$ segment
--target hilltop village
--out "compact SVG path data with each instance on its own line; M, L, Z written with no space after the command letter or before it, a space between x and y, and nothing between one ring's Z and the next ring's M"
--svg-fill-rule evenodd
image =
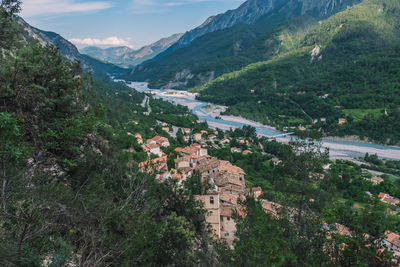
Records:
M202 146L208 146L202 136L207 138L212 142L216 140L218 132L209 135L205 130L191 135L191 129L185 128L185 140L189 142L189 135L196 141L185 147L178 147L174 150L178 156L174 160L174 168L167 169L168 156L161 150L171 145L166 137L156 136L147 140L144 145L141 135L137 134L134 135L142 146L143 151L151 158L151 154L158 156L139 164L139 167L142 172L155 173L157 178L160 182L164 182L170 179L174 179L180 185L193 175L198 175L200 179L201 189L202 194L196 196L196 199L202 202L207 212L206 221L211 227L214 236L225 240L231 247L235 236L236 227L233 218L235 212L240 212L237 200L244 199L246 195L253 194L257 198L262 195L262 189L258 187L250 189L246 189L245 178L246 174L243 169L237 166L233 165L228 161L219 159L208 155L208 149ZM232 148L232 152L242 153L246 155L252 152L249 150L242 151L240 148ZM223 145L231 142L231 139L224 138L219 142ZM239 140L240 143L249 143L249 141ZM276 204L265 204L270 207ZM168 131L168 127L163 129Z
M183 139L187 145L183 147L178 146L171 151L169 138L157 135L145 141L140 133L127 133L135 138L147 154L148 160L139 163L139 171L154 174L160 183L167 182L173 180L181 187L191 177L198 177L200 192L196 197L206 211L206 222L210 228L211 236L224 241L233 249L236 230L235 216L247 216L240 204L248 197L252 197L261 202L264 211L277 219L285 207L278 203L265 199L261 186L251 187L246 186L246 171L226 160L222 160L208 154L208 149L218 150L223 149L229 149L231 154L251 155L254 149L263 145L252 142L251 138L232 138L220 130L200 130L196 132L189 128L177 129L183 133ZM380 240L381 248L392 252L396 258L400 259L400 235L390 231L385 231L385 237ZM399 199L381 191L377 196L381 202L394 207L393 213L400 217ZM344 236L351 236L351 229L339 223L329 224L325 222L325 228L328 232ZM323 180L326 173L330 171L331 164L325 164L323 173L310 173L310 179ZM374 176L362 178L374 186L378 186L385 181L380 177ZM175 135L167 123L160 123L163 131L169 135ZM282 160L271 156L268 162L273 166L282 165ZM371 198L376 196L367 190L365 194ZM290 213L294 213L293 209L289 207ZM173 162L173 166L169 166L168 162ZM338 177L343 180L343 175Z

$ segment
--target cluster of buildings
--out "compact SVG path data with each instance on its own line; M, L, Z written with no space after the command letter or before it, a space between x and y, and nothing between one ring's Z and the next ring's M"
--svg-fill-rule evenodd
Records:
M243 215L243 212L238 204L239 200L244 200L246 195L252 194L257 198L262 195L262 191L260 187L251 189L246 189L245 182L245 177L246 173L240 167L233 165L228 161L220 160L214 157L208 156L207 150L196 144L183 148L177 148L176 151L181 155L175 161L175 168L178 172L183 174L182 179L186 179L189 175L196 173L199 175L202 186L202 194L197 196L196 199L202 202L205 210L207 210L206 221L211 228L213 237L225 240L231 247L235 238L236 225L233 219L234 214Z
M142 172L155 173L158 180L162 182L172 178L177 180L179 186L188 178L195 174L199 175L202 190L202 194L195 196L197 200L202 202L205 210L207 210L206 221L211 229L213 237L223 239L231 246L235 238L236 226L233 217L235 212L242 213L238 204L239 199L244 199L246 195L251 194L258 198L263 194L261 188L246 189L245 182L245 177L246 173L240 167L233 165L228 161L220 160L209 155L207 149L196 143L183 148L179 147L175 149L179 156L174 161L175 167L169 170L167 165L168 157L160 148L170 146L167 138L158 136L149 139L142 146L143 150L149 154L157 155L158 157L140 163L139 167ZM274 210L266 204L266 209Z
M383 181L384 183L384 179L383 179L380 177L373 177L369 179L368 180L374 185L378 185L382 183Z
M383 248L393 253L395 263L398 263L400 266L400 235L397 234L390 231L386 231L385 233L385 237L382 239L381 244Z
M156 155L160 157L162 157L166 155L162 152L161 147L169 147L170 145L169 141L167 138L159 136L155 136L154 138L150 139L147 140L145 144L142 145L142 147L143 151L147 153L149 157L152 154Z
M400 204L400 199L394 197L389 195L389 194L384 193L380 193L378 196L383 203L384 201L384 203L396 206Z
M174 161L174 168L168 170L168 156L162 152L161 148L170 146L168 139L157 135L156 137L149 139L142 145L143 151L148 153L150 159L151 154L159 156L139 164L140 171L156 174L156 178L162 182L168 179L177 179L179 186L188 178L195 174L199 175L201 184L202 191L201 195L197 195L196 199L202 202L203 208L207 211L205 220L211 229L213 237L225 240L232 248L235 237L236 224L233 218L236 215L245 217L245 213L240 206L240 201L245 199L246 196L251 195L258 199L263 195L261 187L246 189L245 182L245 177L246 173L240 167L233 165L228 161L220 160L207 154L208 150L201 145L196 143L183 148L179 147L175 149L179 156ZM381 241L382 248L393 252L394 256L400 260L400 235L387 231ZM262 206L265 212L271 214L273 217L278 218L278 213L282 206L276 203L262 200ZM379 196L382 202L396 206L400 204L400 200L385 193L380 193ZM350 230L346 227L337 223L335 233L346 236L352 235ZM381 177L373 177L368 180L376 186L384 181ZM143 138L138 134L134 135L137 139L138 143L143 143ZM274 158L270 161L276 165L280 163L279 158ZM223 144L231 141L228 139L223 139L219 142ZM232 148L232 152L244 152L237 148ZM186 134L190 134L190 129L183 129ZM314 177L314 178L323 179L323 175ZM196 134L192 136L196 140ZM204 136L205 133L199 133Z

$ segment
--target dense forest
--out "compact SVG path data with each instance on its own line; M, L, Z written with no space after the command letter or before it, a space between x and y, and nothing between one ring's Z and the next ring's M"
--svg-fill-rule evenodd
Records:
M214 260L207 244L211 243L204 221L203 212L189 192L177 189L175 184L159 184L152 176L138 172L137 165L146 156L133 138L126 135L127 127L139 127L145 138L155 133L150 128L157 126L155 118L135 113L131 108L141 109L139 104L144 97L122 84L116 84L106 78L94 80L80 71L79 63L72 63L63 58L55 47L39 45L21 38L22 30L11 15L19 10L19 1L2 1L0 9L0 36L2 52L0 71L0 124L1 200L0 223L0 266L64 266L70 264L81 266L121 266L144 265L193 265L200 260L211 265ZM184 112L168 103L170 110L185 117ZM133 152L124 152L127 148L133 148ZM138 121L138 125L133 124L134 119Z
M231 138L249 140L248 145L232 141L231 146L241 146L254 152L249 155L232 153L229 146L209 149L210 154L234 163L246 170L248 187L261 186L265 193L265 197L283 205L277 217L262 210L262 202L251 197L245 198L241 204L246 216L235 216L237 231L233 249L210 237L204 218L205 212L194 197L198 183L194 175L181 187L173 179L161 183L151 174L139 172L137 165L148 157L133 137L126 132L141 133L145 139L162 134L170 139L171 151L178 146L187 144L179 136L175 139L165 133L158 124L159 120L182 127L190 127L195 131L210 130L184 107L153 99L147 103L152 109L151 114L146 114L147 106L140 105L146 97L121 83L116 83L106 77L92 77L80 69L79 62L70 62L61 56L57 48L23 38L23 30L13 18L20 8L20 1L6 0L0 2L0 137L0 265L5 266L267 266L392 266L391 253L381 249L378 242L386 230L399 231L399 216L387 211L394 209L365 194L366 189L375 194L381 190L400 198L400 181L387 176L377 188L364 179L368 177L360 167L348 162L329 162L328 151L321 150L319 143L301 141L283 145L265 138L257 139L254 128L248 127L225 133ZM399 162L381 162L367 154L366 161L392 170L398 168ZM331 163L331 168L325 172L326 179L314 179L309 173L322 173L324 165ZM338 234L334 223L341 223L350 229L351 235ZM273 157L279 157L282 163L275 165L269 160Z
M264 123L278 126L279 128L312 124L318 129L322 129L326 134L337 135L354 135L384 143L398 144L400 140L399 131L399 69L399 15L400 5L398 1L386 0L366 0L361 3L345 11L334 15L308 31L290 51L281 54L268 61L252 64L239 71L224 75L207 85L196 89L201 91L198 99L228 105L228 114L241 115ZM342 126L338 125L338 118L347 118L347 123Z

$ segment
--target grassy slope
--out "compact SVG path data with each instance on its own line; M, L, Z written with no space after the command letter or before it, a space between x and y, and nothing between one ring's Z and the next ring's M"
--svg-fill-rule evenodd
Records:
M242 115L266 123L278 125L290 125L290 121L301 120L305 123L310 123L314 119L328 117L328 125L322 125L327 131L334 132L339 130L332 126L339 117L347 115L333 106L340 105L347 109L370 109L385 108L396 111L400 104L399 89L400 82L399 43L399 2L390 0L367 0L362 3L346 11L336 14L313 29L303 38L298 47L289 52L282 53L270 60L249 65L241 70L221 76L206 86L197 89L201 91L201 99L231 106L228 112ZM311 52L317 45L321 47L321 59L311 60ZM328 98L324 99L319 96L329 94Z

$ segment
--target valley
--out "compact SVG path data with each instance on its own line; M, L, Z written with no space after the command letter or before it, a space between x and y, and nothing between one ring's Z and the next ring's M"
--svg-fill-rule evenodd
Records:
M146 83L138 83L132 82L127 85L142 93L147 92L157 97L170 102L188 107L202 122L206 122L212 128L225 130L241 128L245 125L255 127L259 136L263 136L275 139L281 142L288 143L291 138L285 138L281 135L290 135L290 133L281 132L270 126L267 126L260 123L236 116L232 116L221 115L221 112L225 111L226 107L216 105L217 109L207 111L203 108L210 105L210 103L196 100L196 94L186 92L164 89L149 89ZM329 148L331 159L344 159L351 160L355 158L362 157L367 153L372 154L377 154L379 157L394 160L400 160L400 147L383 145L364 142L351 141L336 139L322 138L323 148Z
M44 4L34 0L0 0L0 266L10 267L141 266L400 266L400 1L393 0L243 0L239 6L228 1L132 1L46 0ZM143 47L139 50L131 49L136 41Z

